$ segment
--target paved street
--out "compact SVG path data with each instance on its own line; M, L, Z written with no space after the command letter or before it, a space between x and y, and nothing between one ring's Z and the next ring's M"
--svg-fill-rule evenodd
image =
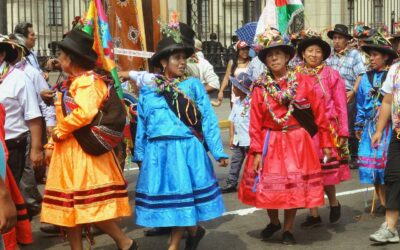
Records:
M353 179L343 184L338 187L339 199L342 205L342 220L336 225L328 224L329 208L320 209L324 224L320 227L309 230L303 230L299 226L307 214L307 210L299 210L296 223L294 234L299 243L295 246L289 248L294 249L384 249L399 249L400 245L374 246L368 239L369 234L373 233L383 221L384 217L374 217L365 211L366 202L371 203L373 193L371 189L367 192L359 190L367 187L359 184L358 179L358 172L353 170ZM269 242L263 242L258 235L268 222L266 212L261 210L255 211L239 202L236 193L224 195L226 207L228 214L216 220L202 224L207 230L207 234L200 244L199 249L217 250L240 249L256 250L260 249L288 249L279 243L281 233L277 233ZM136 226L133 214L131 218L124 219L120 224L124 231L131 237L137 240L141 250L157 250L166 249L168 237L144 237L144 229ZM33 222L33 230L35 242L34 246L25 246L22 250L52 249L57 250L69 249L68 244L59 237L50 237L43 234L39 231L39 219L35 218ZM108 236L102 235L95 238L96 243L93 249L100 250L117 249L112 240ZM129 185L128 189L132 206L133 206L135 184L138 172L136 169L125 172ZM221 185L229 169L216 167L216 173ZM228 131L223 129L222 134L225 146L228 140ZM225 113L221 111L217 114L221 117ZM226 147L226 152L230 154L230 149ZM132 164L131 168L136 168Z

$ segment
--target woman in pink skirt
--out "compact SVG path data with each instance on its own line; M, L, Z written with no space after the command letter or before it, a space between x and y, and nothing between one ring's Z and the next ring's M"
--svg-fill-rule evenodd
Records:
M330 209L330 222L334 223L339 221L341 214L341 208L340 204L336 198L336 190L335 185L351 178L350 171L348 163L349 155L347 140L349 134L348 129L348 125L345 84L337 71L330 67L325 65L324 61L330 56L331 49L328 43L322 40L320 34L310 30L300 33L304 35L298 45L298 56L305 61L305 65L297 67L297 72L312 78L312 82L315 90L319 95L324 97L325 102L326 114L329 124L331 140L334 146L331 159L328 163L325 159L319 143L319 134L313 137L314 144L320 158L323 176L324 190L329 199ZM313 208L309 210L311 213L301 225L303 228L311 228L320 225L322 221L317 208Z

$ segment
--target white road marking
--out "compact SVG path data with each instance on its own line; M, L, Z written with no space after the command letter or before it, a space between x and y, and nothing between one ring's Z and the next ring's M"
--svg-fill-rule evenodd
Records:
M127 167L129 168L125 168L124 171L128 171L139 170L139 167Z
M243 216L251 214L259 210L264 210L262 209L252 207L254 208L250 208L240 209L224 213L223 216L232 215L236 215ZM374 189L374 187L367 187L369 188L365 188L359 189L346 191L340 192L336 194L337 197L350 195L364 192L368 190L369 191L373 191ZM326 198L327 198L326 194L325 197Z

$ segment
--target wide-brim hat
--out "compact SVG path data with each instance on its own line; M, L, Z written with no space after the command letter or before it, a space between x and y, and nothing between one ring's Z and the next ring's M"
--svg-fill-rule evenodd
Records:
M259 51L258 56L259 60L265 64L265 59L269 51L276 48L280 48L281 49L286 53L290 55L290 60L294 57L295 53L295 49L293 46L286 44L275 44L270 46L269 46Z
M97 61L98 57L96 53L93 49L94 39L86 33L81 30L77 29L73 29L63 40L58 43L58 47L62 49L66 49L67 51L87 60L94 63Z
M19 54L19 50L21 51L24 49L16 43L12 41L6 36L0 35L0 46L1 50L6 52L6 55L4 60L9 63L11 63L13 62L17 59Z
M321 47L323 54L323 60L325 60L330 57L331 52L331 48L329 44L320 38L315 37L313 38L309 38L303 39L298 43L297 52L297 53L300 59L303 59L303 53L309 46L313 45L317 45L320 47Z
M347 26L342 24L336 24L333 30L332 30L327 33L327 36L331 39L333 39L334 34L338 34L343 36L350 40L351 39L354 37L351 35L350 34Z
M389 56L389 64L395 59L399 56L398 55L391 46L387 45L371 44L365 44L360 48L368 54L372 53L370 52L373 51L377 51L383 54L385 54Z
M236 77L229 76L229 78L232 84L239 89L239 90L248 95L250 94L250 88L252 84L253 80L250 75L245 72L242 72Z
M161 68L160 60L168 56L177 51L183 51L186 55L187 58L191 56L194 52L194 48L191 46L185 43L177 43L172 37L168 37L163 39L158 43L156 53L152 56L150 60L151 64L155 67Z

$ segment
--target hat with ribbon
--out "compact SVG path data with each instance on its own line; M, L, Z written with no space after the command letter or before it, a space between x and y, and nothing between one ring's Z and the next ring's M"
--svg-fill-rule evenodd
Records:
M391 43L381 32L377 31L374 35L365 40L368 43L360 48L368 54L370 54L372 50L373 51L377 51L383 54L385 54L389 56L388 64L391 64L393 60L397 58L398 56L394 49L393 48Z
M286 42L278 30L267 27L263 33L256 36L255 43L254 47L256 51L259 51L258 56L260 60L264 63L265 63L265 59L267 54L271 49L278 48L282 49L284 52L290 55L290 59L294 57L295 53L295 51L294 47L289 44L291 43Z
M364 25L364 22L358 22L354 28L353 33L354 37L358 39L365 39L371 36L370 32L371 30L372 29L368 26Z
M9 38L8 36L2 35L0 33L0 51L5 51L6 53L5 59L4 60L9 63L11 63L15 61L18 58L19 52L23 53L23 48L17 43Z
M253 80L250 75L245 72L241 72L237 77L234 77L230 76L229 78L231 82L233 85L234 86L244 93L248 95L250 94L250 88L252 84Z
M159 21L161 27L161 31L165 38L159 41L157 47L157 51L153 55L150 60L151 64L155 67L161 68L161 59L165 58L177 51L183 51L188 59L194 52L194 32L189 34L182 35L181 27L184 30L189 31L190 26L179 22L178 14L177 12L173 12L170 19L168 23L164 23ZM193 43L190 41L193 40ZM191 40L188 38L192 38Z
M297 52L299 57L302 59L303 57L303 53L308 47L312 45L316 45L320 47L322 49L323 55L323 60L325 60L330 56L331 52L331 48L329 44L325 41L322 38L321 34L317 32L310 29L308 29L300 32L300 38L298 44Z

